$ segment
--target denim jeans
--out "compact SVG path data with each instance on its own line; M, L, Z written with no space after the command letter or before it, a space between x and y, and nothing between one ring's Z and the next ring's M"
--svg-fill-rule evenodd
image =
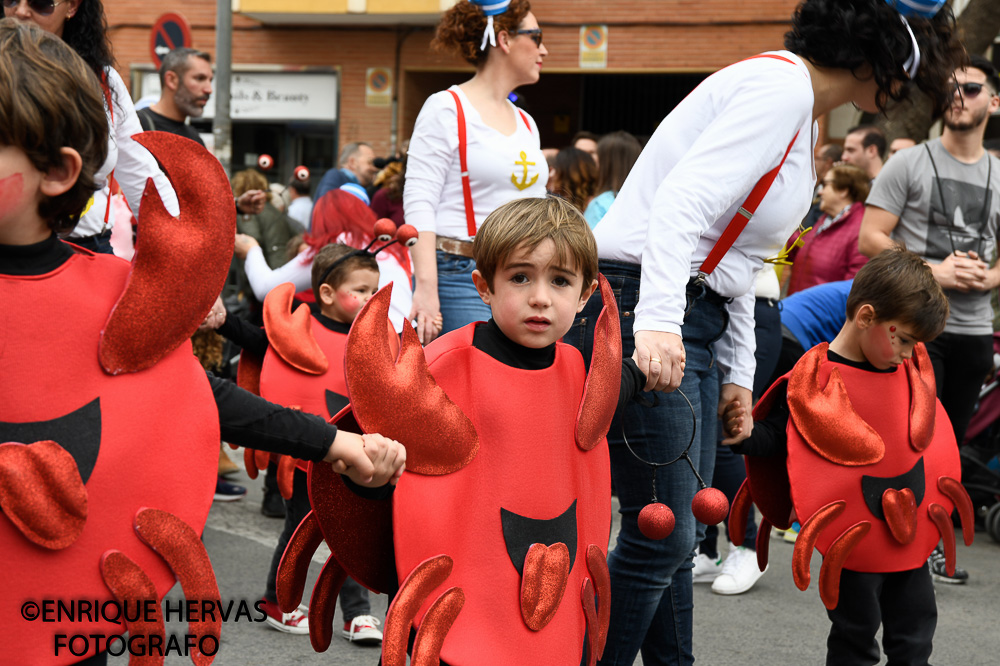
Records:
M437 251L438 291L443 322L441 335L478 321L487 321L491 316L491 310L479 297L471 276L476 267L473 259Z
M685 460L655 470L655 498L671 507L676 520L674 530L666 539L654 541L640 534L637 520L640 510L653 499L653 470L629 452L624 437L638 456L658 464L676 459L691 443L690 456L706 483L711 483L717 434L717 410L721 378L711 345L724 331L728 317L720 307L699 299L694 303L682 329L687 361L681 390L691 402L694 413L680 393L644 393L615 415L608 436L612 475L621 505L622 527L608 560L611 577L611 618L607 644L601 665L631 666L640 650L645 665L692 663L692 624L693 614L691 561L696 543L704 536L704 526L695 522L690 503L700 486ZM639 295L639 266L603 260L599 266L615 293L620 317L624 357L630 357L634 351L633 322ZM599 297L591 298L565 340L580 345L585 359L591 358L593 328L602 305Z

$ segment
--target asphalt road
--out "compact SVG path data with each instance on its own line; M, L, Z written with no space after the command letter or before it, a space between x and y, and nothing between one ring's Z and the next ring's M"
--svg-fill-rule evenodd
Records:
M772 538L769 569L752 590L741 596L725 597L712 594L708 585L695 585L694 653L699 663L720 666L824 664L828 621L817 591L820 556L813 556L812 585L803 593L794 586L791 575L792 545ZM939 619L932 662L939 665L982 666L1000 664L1000 546L980 531L972 547L959 546L958 562L971 573L968 584L960 586L936 584ZM262 596L268 564L283 522L260 515L261 485L242 474L233 480L251 488L245 500L214 504L203 537L213 562L223 602L244 600L251 605ZM373 666L378 663L379 649L349 644L336 633L327 653L314 653L308 637L282 633L243 618L223 624L222 641L214 665L312 665ZM307 597L329 551L322 546L310 569ZM373 614L383 619L388 601L384 596L372 595ZM168 634L187 634L184 625L168 624ZM190 664L186 658L170 656L165 660L168 665ZM183 598L178 585L169 596L175 604ZM343 624L338 608L334 626L337 630ZM125 657L109 659L111 664L125 664Z

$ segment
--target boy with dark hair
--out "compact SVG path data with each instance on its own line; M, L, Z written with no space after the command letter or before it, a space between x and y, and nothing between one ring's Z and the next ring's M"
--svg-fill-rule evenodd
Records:
M771 524L783 529L795 516L803 523L793 554L793 572L800 590L809 585L809 563L814 545L824 556L819 590L832 624L827 644L827 664L876 663L880 657L875 632L883 627L883 646L890 663L926 664L931 652L937 613L927 556L943 536L949 566L953 571L955 540L950 516L954 507L960 511L967 544L971 543L971 503L960 483L960 466L954 436L943 408L935 396L933 372L923 344L941 333L949 312L947 300L927 265L914 253L898 249L883 251L856 274L847 302L847 320L832 343L816 345L762 397L754 412L756 422L749 437L733 449L747 455L749 493L734 501L733 516L753 497L769 525L763 531L765 539ZM723 414L723 426L731 436L741 431L744 417L742 406L733 406Z
M362 485L384 485L400 474L404 456L401 446L377 435L363 437L339 430L314 417L283 409L213 377L206 378L187 341L204 316L227 265L233 215L223 172L212 156L191 142L160 134L142 137L172 174L181 215L171 218L152 189L144 201L150 230L133 264L62 242L54 233L72 230L96 186L90 176L104 160L108 140L102 92L94 74L62 40L32 24L0 19L0 234L0 303L17 317L0 317L0 377L0 474L5 480L0 518L0 549L8 586L2 612L12 614L23 599L65 596L111 603L112 595L158 603L179 577L191 598L220 598L200 535L211 503L220 433L228 441L327 462ZM54 635L81 630L80 624L63 620L39 626L11 623L0 629L0 661L51 662ZM85 628L102 636L120 633L122 624L97 617ZM151 623L146 638L150 645L167 640ZM219 625L208 622L198 630L218 640ZM84 657L93 657L105 646L88 642ZM187 245L175 253L175 235L184 235ZM203 168L196 190L192 170ZM135 441L143 441L142 455L135 456Z

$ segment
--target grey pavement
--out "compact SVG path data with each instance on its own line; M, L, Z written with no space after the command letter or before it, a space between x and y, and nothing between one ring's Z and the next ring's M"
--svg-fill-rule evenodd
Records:
M828 621L817 591L820 556L814 553L811 586L803 593L794 586L791 574L792 545L775 538L770 539L770 568L751 591L741 596L725 597L711 593L709 585L695 585L694 653L698 663L714 666L793 666L824 663ZM977 532L974 545L966 549L959 539L958 562L971 573L968 585L936 585L939 615L932 663L939 665L982 666L1000 664L1000 547L983 532ZM283 522L260 515L262 488L260 477L254 481L241 474L231 480L249 487L248 496L241 501L214 504L203 537L215 568L222 599L251 604L262 596L267 568ZM223 624L221 648L214 662L217 666L307 664L374 666L378 663L379 649L352 645L338 635L343 621L338 607L333 642L327 653L314 653L307 636L285 634L243 618ZM311 567L304 603L329 551L322 546ZM383 620L388 600L384 596L372 595L373 615ZM170 666L191 663L185 658L170 656L165 661ZM167 632L182 636L187 632L183 625L171 624ZM177 585L168 598L176 602L183 597ZM124 657L109 659L112 664L125 664ZM230 454L241 465L242 455ZM618 522L615 512L614 532Z

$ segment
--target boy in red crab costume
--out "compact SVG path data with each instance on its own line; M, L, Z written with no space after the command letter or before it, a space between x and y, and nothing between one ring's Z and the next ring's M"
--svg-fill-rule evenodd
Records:
M401 454L398 446L378 436L361 440L314 417L281 408L203 373L187 340L205 317L226 275L235 227L233 200L220 164L195 142L157 132L136 138L154 151L173 181L181 207L178 218L168 215L152 183L147 187L139 217L144 228L134 264L64 243L55 235L72 229L96 186L93 178L109 149L101 85L76 53L59 39L30 24L0 19L0 248L0 549L5 585L0 611L7 620L0 629L0 663L58 664L106 658L107 637L130 633L129 645L150 646L149 663L163 663L153 644L167 645L159 601L179 578L188 600L219 601L219 592L200 535L212 500L219 438L328 463L361 483L383 484L397 472L386 457ZM129 622L115 622L116 612L35 622L22 604L47 601L127 602L132 611L148 600L156 611ZM190 632L199 638L192 659L199 664L210 664L221 626L217 615L192 620ZM58 648L57 634L88 636L83 646Z
M385 623L382 664L404 666L408 649L418 664L580 664L586 644L587 663L594 663L604 647L609 609L606 552L610 529L610 472L605 435L618 402L630 400L642 390L646 380L631 360L622 361L614 295L602 277L600 283L605 309L598 323L589 377L578 350L561 342L576 315L599 285L594 238L581 214L561 199L525 199L504 204L488 217L474 240L475 285L494 318L456 330L421 349L412 330L405 328L398 361L385 339L388 292L382 289L363 309L349 334L346 365L353 415L362 429L389 432L407 446L407 468L391 498L391 531L380 546L368 549L390 553L387 566L396 568L383 591L396 592ZM311 521L305 521L290 543L279 577L279 603L292 605L300 591L283 600L282 580L302 581L300 561L308 561ZM354 576L358 538L322 528L335 557ZM370 521L357 520L357 531L370 531ZM375 588L373 574L358 579Z
M949 569L955 566L955 536L950 514L957 508L966 544L972 543L972 504L960 483L959 455L950 423L936 395L933 371L923 344L941 332L949 313L946 297L921 258L897 247L874 257L856 276L847 300L847 321L832 343L815 346L763 396L755 409L752 435L734 450L747 455L748 479L734 502L730 523L737 545L750 501L756 502L764 518L756 547L761 570L766 564L770 527L787 528L796 517L802 524L793 555L793 575L799 589L809 585L811 552L815 546L824 556L818 586L832 624L827 643L827 664L876 664L880 658L875 631L883 627L883 646L890 663L928 664L937 617L933 586L925 560L942 538ZM734 405L722 416L725 429L733 436L743 428L743 407Z

